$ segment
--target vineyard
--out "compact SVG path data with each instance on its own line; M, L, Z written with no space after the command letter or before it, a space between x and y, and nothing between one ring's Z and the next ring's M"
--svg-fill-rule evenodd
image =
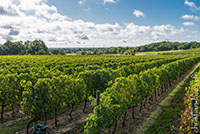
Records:
M108 133L117 133L119 124L126 125L126 117L128 113L131 113L131 118L136 120L136 112L142 112L146 105L155 103L167 90L171 86L176 83L176 80L181 78L182 75L200 61L200 57L195 55L176 55L164 55L142 56L62 56L0 56L0 102L1 120L0 131L4 126L4 124L17 118L26 117L23 119L29 122L27 128L23 127L24 130L17 130L28 133L32 122L44 122L44 124L48 124L49 120L52 119L54 124L50 129L50 134L55 127L59 128L59 117L63 112L67 111L70 121L63 125L72 124L76 117L73 113L77 110L86 116L83 129L81 133L89 134ZM187 91L184 104L188 107L182 117L184 122L184 123L181 129L183 131L191 125L187 121L191 116L186 115L187 111L191 109L190 104L190 94L195 92L194 86L195 80L198 84L200 79L196 79L191 83L191 87L187 88ZM95 95L98 91L99 95ZM200 76L198 72L198 78Z
M181 133L199 133L200 127L200 104L199 99L200 101L200 93L199 95L200 86L199 88L200 82L200 71L193 75L194 80L191 81L190 84L191 85L186 88L186 93L184 99L185 111L183 111L181 116L182 120L182 123L180 127Z

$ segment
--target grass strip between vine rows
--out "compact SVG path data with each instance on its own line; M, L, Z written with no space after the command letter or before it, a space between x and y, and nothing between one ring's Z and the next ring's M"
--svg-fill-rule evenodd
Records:
M27 120L23 120L25 121L21 121L13 124L9 126L4 127L1 129L0 130L0 134L15 134L18 130L19 132L22 128L26 128L25 127L28 122Z
M171 93L169 93L169 95L160 103L159 104L154 112L152 112L150 116L148 117L150 118L147 118L137 131L137 134L143 134L154 124L156 120L159 116L164 110L164 108L168 107L169 106L171 101L174 97L174 95L175 97L180 90L181 90L185 83L189 78L197 69L200 65L200 62L185 78L181 81Z

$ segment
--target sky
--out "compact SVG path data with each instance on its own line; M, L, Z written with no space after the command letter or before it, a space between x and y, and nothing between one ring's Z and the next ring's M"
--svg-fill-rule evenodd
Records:
M167 40L172 41L186 42L193 41L200 41L200 0L0 0L0 44L3 44L7 40L14 41L39 40L43 40L48 47L60 47L64 48L68 47L108 47L127 46L134 47L154 42L165 41Z

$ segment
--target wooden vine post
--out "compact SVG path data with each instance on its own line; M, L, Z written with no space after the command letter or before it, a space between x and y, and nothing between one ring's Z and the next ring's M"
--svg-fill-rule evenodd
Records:
M100 103L100 93L99 89L96 93L96 100L97 112L97 116L99 116L100 112L99 111L99 107L98 107ZM97 125L99 125L99 122L97 122ZM98 134L100 134L100 131L98 131Z

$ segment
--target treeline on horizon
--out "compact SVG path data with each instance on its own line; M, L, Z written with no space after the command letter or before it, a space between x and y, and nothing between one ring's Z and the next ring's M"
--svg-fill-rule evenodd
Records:
M44 41L40 40L36 40L32 41L28 41L22 42L23 41L10 42L12 41L7 41L3 44L0 44L0 55L49 55L53 54L58 55L65 55L64 50L60 49L56 49L50 50L49 49L46 45Z
M135 55L136 52L134 48L126 47L112 47L110 48L78 48L64 49L66 53L74 53L82 55L95 55L110 54L126 55Z
M107 54L111 54L130 55L135 55L135 49L133 48L125 47L121 47L103 48L63 48L48 48L43 40L35 40L33 41L24 41L26 42L18 41L15 42L7 41L3 44L0 44L0 55L53 55L64 55L68 53L73 53L81 55L96 55Z
M7 40L4 44L0 45L0 55L44 55L49 54L48 48L42 40L36 40L32 41L24 41L26 42L18 41L14 42L8 41Z
M200 48L200 42L184 42L182 43L178 42L174 42L165 41L161 42L153 43L142 46L141 46L135 48L137 52L141 52L156 51L162 51L177 50L184 50L196 48Z
M143 46L135 47L137 48L129 47L120 47L100 48L48 48L43 40L35 40L33 41L24 41L26 42L18 41L15 42L7 41L3 44L0 44L0 55L53 55L63 55L71 53L75 54L84 55L95 55L110 54L129 55L135 55L136 52L142 52L159 51L178 50L185 50L195 48L200 48L200 42L182 42L184 43L176 42L172 42L166 41L148 44Z
M184 42L182 43L178 42L174 42L164 41L162 42L158 42L145 45L136 47L119 47L101 48L61 48L67 53L75 53L85 55L90 55L95 54L93 55L106 54L114 54L129 55L133 55L137 52L144 52L157 51L161 51L178 50L185 50L189 49L200 48L200 42Z

